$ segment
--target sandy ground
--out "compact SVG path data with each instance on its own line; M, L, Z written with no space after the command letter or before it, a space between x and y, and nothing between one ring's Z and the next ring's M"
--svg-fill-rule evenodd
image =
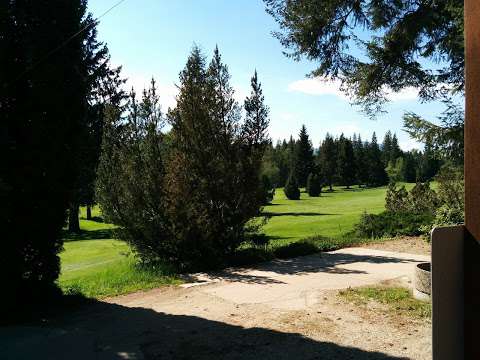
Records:
M431 251L431 245L421 237L401 237L390 240L382 241L383 242L365 244L364 247L374 249L405 253L425 255L430 255Z
M167 287L109 299L99 302L56 323L41 327L14 327L0 329L0 359L9 359L257 359L431 359L431 329L429 321L409 319L385 310L379 305L364 307L351 304L337 296L338 289L377 283L393 279L409 285L415 262L427 260L428 256L389 252L365 248L352 248L324 254L267 263L250 269L232 269L215 274L197 274L190 277L192 282L181 287Z

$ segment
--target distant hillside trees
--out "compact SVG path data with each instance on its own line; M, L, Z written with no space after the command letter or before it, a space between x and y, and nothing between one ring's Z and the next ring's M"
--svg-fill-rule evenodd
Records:
M307 146L308 142L293 139L280 141L274 146L269 143L262 164L262 173L270 178L271 183L279 187L285 186L287 180L285 176L294 170L297 177L298 169L308 168L303 164L308 164L309 174L317 174L321 180L322 185L332 190L334 185L344 186L348 188L353 185L374 187L386 185L389 181L396 182L407 182L426 181L431 179L437 174L443 161L438 158L438 153L432 150L432 146L426 144L424 151L413 150L404 152L399 146L397 135L388 131L380 145L374 132L370 141L363 141L359 134L354 134L350 139L342 134L336 138L327 133L317 152ZM307 129L302 126L300 133L305 140ZM313 153L313 165L309 162ZM298 186L303 187L297 179ZM309 151L303 151L299 149L306 149Z

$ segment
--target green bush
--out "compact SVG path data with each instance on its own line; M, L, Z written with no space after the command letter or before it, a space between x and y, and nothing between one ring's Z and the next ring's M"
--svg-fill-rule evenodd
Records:
M310 173L308 177L307 182L307 191L310 197L316 197L320 196L321 192L321 181L320 177L316 174L315 174Z
M295 176L292 171L290 175L284 188L284 192L286 197L290 200L299 200L300 198L300 190Z
M392 212L407 212L409 208L409 195L404 185L398 189L397 188L395 183L391 182L388 187L386 194L385 201L385 206L387 211Z
M402 212L393 213L388 211L377 215L364 213L361 218L358 224L356 224L354 230L356 235L363 238L375 238L399 236L403 235L412 236L416 236L422 234L421 227L431 223L433 220L433 215L429 213L418 214Z

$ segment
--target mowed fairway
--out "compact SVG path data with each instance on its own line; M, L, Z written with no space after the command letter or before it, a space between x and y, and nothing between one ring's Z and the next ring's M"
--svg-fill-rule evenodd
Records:
M309 197L307 193L301 192L301 200L288 200L285 196L282 189L277 189L274 200L271 205L265 207L265 212L271 215L271 219L265 227L265 231L272 239L276 246L311 236L318 235L330 238L339 238L351 231L363 212L378 213L384 210L386 188L360 189L356 187L348 190L336 187L333 192L322 193L320 197Z
M75 236L66 234L64 250L61 254L62 272L59 281L60 286L66 291L80 292L87 296L96 297L112 296L139 290L151 288L165 284L175 284L181 281L165 269L147 270L135 266L135 260L127 243L113 239L113 225L100 222L85 220L84 208L82 209L80 222L82 233ZM265 207L264 211L272 216L263 229L271 240L270 245L275 248L316 234L340 242L341 238L351 231L363 212L376 213L383 211L386 188L360 189L356 187L349 190L338 187L332 192L322 193L321 197L310 197L302 191L300 200L294 201L286 199L282 189L277 189L275 197L271 205ZM93 216L100 216L98 209L94 209ZM414 184L407 184L408 189Z
M148 289L167 284L175 284L180 283L180 279L170 275L166 269L146 270L135 265L135 260L129 246L125 242L113 239L112 230L114 226L110 224L82 219L84 215L84 209L82 209L80 224L82 231L81 235L68 235L64 244L64 251L60 254L62 267L59 283L63 290L69 292L79 292L90 297L99 297L112 296L140 290ZM93 216L99 216L98 208L94 210Z

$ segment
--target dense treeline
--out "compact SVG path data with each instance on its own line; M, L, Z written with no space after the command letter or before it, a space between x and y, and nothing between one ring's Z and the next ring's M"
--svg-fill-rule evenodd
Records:
M305 187L309 176L318 177L321 184L331 190L334 185L340 185L348 188L353 185L366 186L379 186L386 185L389 181L396 182L407 182L426 181L432 179L440 168L442 161L436 158L431 146L427 142L424 151L413 150L409 151L402 151L398 143L397 136L389 131L385 134L383 142L379 144L375 132L369 141L364 141L360 135L354 134L350 139L342 134L336 138L328 133L316 151L310 141L306 127L302 126L297 141L291 136L289 140L278 141L275 145L270 144L266 151L263 161L262 168L263 174L268 177L271 183L278 187L286 186L288 179L294 177L299 187Z

